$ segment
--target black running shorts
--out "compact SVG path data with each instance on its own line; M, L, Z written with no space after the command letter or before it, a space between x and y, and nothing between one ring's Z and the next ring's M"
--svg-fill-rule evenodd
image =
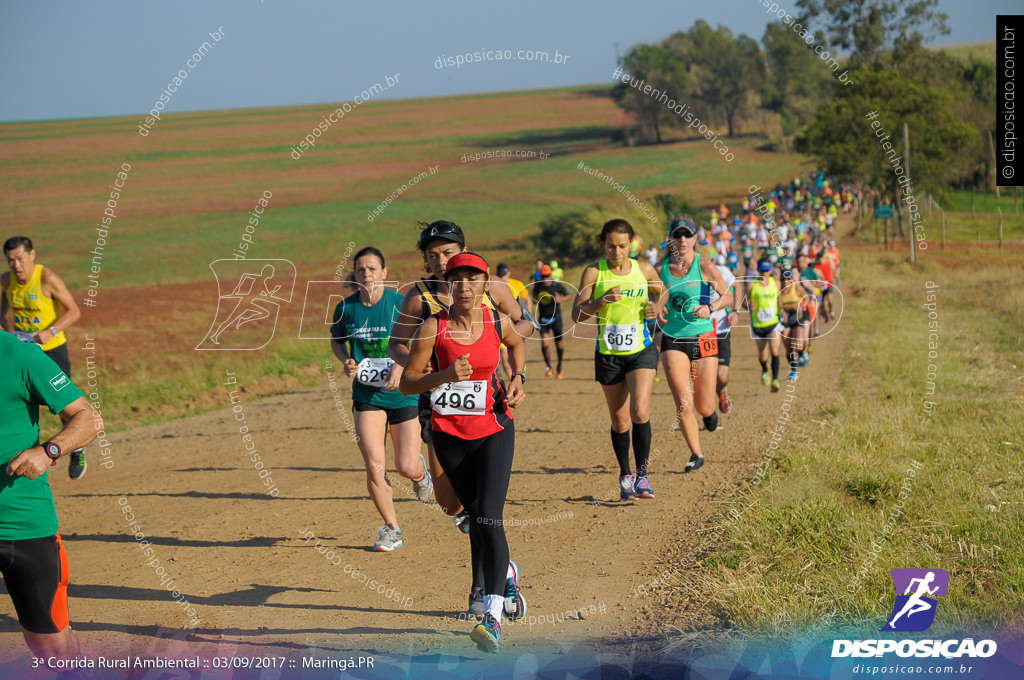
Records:
M420 395L417 409L418 411L418 417L421 429L421 440L428 445L432 445L433 440L432 435L432 426L431 415L432 411L429 391Z
M656 369L658 364L658 351L653 343L638 353L627 355L607 355L595 352L595 380L604 385L613 385L624 381L627 373L640 369Z
M67 342L51 350L44 352L49 358L53 360L69 379L71 379L71 368Z
M414 419L418 417L418 406L409 406L401 407L396 409L383 407L362 402L353 401L353 410L357 412L378 411L384 411L387 415L387 421L388 425L396 425Z
M60 534L47 537L18 540L0 540L0 570L16 611L21 627L34 634L57 634L69 626L69 614L67 598L68 572L67 559Z
M676 338L663 333L661 344L661 351L681 351L692 361L717 356L719 352L717 336L712 330L701 336Z
M718 362L720 366L729 366L731 358L731 332L717 335L718 341Z
M555 339L560 339L564 333L562 317L559 314L552 318L547 318L539 319L538 322L540 327L539 331L541 335L553 334Z

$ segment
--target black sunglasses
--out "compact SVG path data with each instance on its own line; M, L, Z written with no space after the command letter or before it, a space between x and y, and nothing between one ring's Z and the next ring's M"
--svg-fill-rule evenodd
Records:
M453 234L457 234L461 235L461 228L449 221L439 221L430 224L420 232L420 242L422 243L428 239L437 236L444 236Z

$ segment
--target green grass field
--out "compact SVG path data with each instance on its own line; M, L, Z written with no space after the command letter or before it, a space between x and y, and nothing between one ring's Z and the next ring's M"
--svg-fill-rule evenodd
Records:
M645 201L657 193L682 194L698 205L737 200L748 184L792 177L804 162L799 155L756 151L759 140L747 137L730 144L737 158L728 164L704 139L632 149L612 141L625 119L603 89L581 88L366 103L346 115L297 160L288 154L333 107L326 106L192 113L164 117L147 137L139 137L133 117L0 125L0 175L4 178L0 214L9 233L33 237L40 260L61 274L72 290L83 290L109 188L123 162L132 165L103 254L102 290L131 289L165 312L150 320L86 316L78 330L97 337L99 378L111 430L193 413L221 405L208 397L226 367L239 372L239 381L253 384L265 376L290 376L305 385L318 379L304 369L330 355L327 343L299 340L293 329L282 329L268 348L241 356L230 353L192 351L211 324L215 297L182 310L174 284L202 283L214 290L209 262L232 256L259 196L268 190L273 196L253 235L249 258L285 258L297 265L299 280L325 278L350 246L376 245L395 261L392 273L406 280L420 276L421 265L413 247L418 231L416 220L453 219L466 228L472 248L505 260L524 274L535 258L527 245L539 222L554 215L600 205L610 212L629 207L623 195L576 167L581 159L616 179ZM463 155L498 149L542 151L550 158L462 160ZM408 189L371 223L366 215L401 185L433 165L439 170ZM645 238L660 237L659 228L643 225Z
M831 404L801 406L800 426L792 429L766 481L727 506L750 508L728 532L719 552L705 559L694 587L707 589L722 625L749 634L785 635L817 627L878 629L892 607L891 568L936 567L949 571L951 587L939 610L932 636L987 625L998 631L1020 625L1024 604L1024 554L1022 550L1021 475L1024 381L1024 294L1009 281L1020 282L1019 255L985 252L984 267L978 266L980 251L934 254L914 267L901 256L852 250L844 255L844 317L852 338L839 392ZM925 309L928 281L936 288L934 304ZM935 349L929 347L929 322L937 325Z

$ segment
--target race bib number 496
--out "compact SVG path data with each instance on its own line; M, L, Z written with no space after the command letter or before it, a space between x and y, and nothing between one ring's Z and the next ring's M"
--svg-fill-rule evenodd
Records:
M471 380L444 384L434 389L431 394L431 403L433 411L440 415L482 416L486 413L487 380Z

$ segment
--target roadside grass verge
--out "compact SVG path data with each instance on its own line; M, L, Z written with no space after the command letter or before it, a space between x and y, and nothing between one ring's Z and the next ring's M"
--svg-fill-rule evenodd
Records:
M812 409L788 434L779 455L759 486L749 485L731 505L745 508L718 549L700 562L688 587L706 596L723 629L774 638L797 635L817 628L879 630L894 603L891 569L938 567L950 572L949 594L941 603L929 636L980 627L997 632L1020 626L1024 609L1024 548L1021 543L1024 451L1022 403L1024 371L1024 296L1018 254L950 252L910 265L895 254L852 250L844 255L844 317L851 334L847 362L841 368L841 390L829 404L799 406ZM935 288L934 307L925 308L927 282ZM929 321L935 322L937 343L929 344Z

